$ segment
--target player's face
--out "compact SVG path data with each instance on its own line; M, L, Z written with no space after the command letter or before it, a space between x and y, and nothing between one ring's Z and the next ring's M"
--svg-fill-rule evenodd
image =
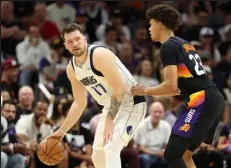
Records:
M160 27L161 23L153 19L151 19L150 22L149 32L151 37L151 40L154 41L159 41L160 37L159 39L160 35L160 31L161 25Z
M77 30L74 31L70 33L65 34L64 37L65 41L64 44L66 48L72 55L76 57L80 57L85 51L87 44L85 36L80 32Z

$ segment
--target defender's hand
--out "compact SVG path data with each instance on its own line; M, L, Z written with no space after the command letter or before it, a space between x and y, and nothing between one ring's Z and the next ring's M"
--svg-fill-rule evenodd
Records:
M136 85L138 86L133 86L131 90L131 92L132 96L139 95L139 96L144 95L145 95L145 91L144 93L145 88L148 88L146 86L142 85Z

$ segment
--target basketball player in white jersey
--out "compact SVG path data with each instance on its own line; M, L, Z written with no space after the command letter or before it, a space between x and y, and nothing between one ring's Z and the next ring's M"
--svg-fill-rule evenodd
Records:
M66 132L77 122L84 110L87 104L87 90L100 105L104 106L97 128L94 141L92 159L96 168L121 168L120 153L123 147L127 145L129 141L133 136L134 132L145 116L146 110L146 102L144 96L138 96L132 97L130 93L131 87L137 84L133 77L120 61L109 49L99 46L88 45L86 39L80 26L74 22L63 28L62 35L66 49L70 51L73 56L66 69L67 75L72 85L74 101L68 114L65 120L59 129L49 137L54 137L62 139Z

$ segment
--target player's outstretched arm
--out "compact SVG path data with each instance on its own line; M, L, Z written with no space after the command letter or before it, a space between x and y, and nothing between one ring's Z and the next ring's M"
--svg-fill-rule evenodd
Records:
M160 96L170 96L179 95L180 93L179 89L178 88L178 81L177 70L177 66L175 65L167 65L163 70L164 81L159 85L155 87L153 87L137 86L133 87L131 91L132 95L143 95Z
M147 88L144 90L145 94L149 95L170 96L179 95L180 93L178 87L178 83L177 66L175 65L167 65L163 70L164 81L159 85L157 87L153 87Z
M79 82L76 78L75 75L74 71L71 65L69 63L66 69L67 75L70 81L71 82L74 99L74 101L70 109L66 118L60 127L58 131L59 132L60 132L64 135L77 121L80 117L84 110L87 104L87 94L85 89Z

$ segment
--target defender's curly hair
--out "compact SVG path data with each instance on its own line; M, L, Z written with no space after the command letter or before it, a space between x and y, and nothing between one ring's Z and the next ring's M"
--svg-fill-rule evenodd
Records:
M180 14L175 8L168 6L170 5L162 4L158 4L160 5L155 5L147 10L146 15L147 18L150 19L154 19L160 22L161 22L167 27L173 30L177 29L180 24Z

